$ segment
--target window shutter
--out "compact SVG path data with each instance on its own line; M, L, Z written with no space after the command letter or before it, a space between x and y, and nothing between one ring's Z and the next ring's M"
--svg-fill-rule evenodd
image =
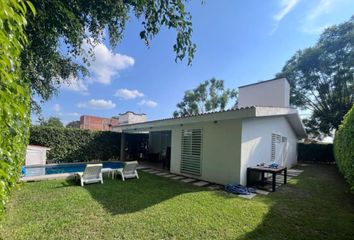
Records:
M189 129L185 130L182 130L182 137L181 142L182 140L181 149L181 170L180 168L181 173L183 173L195 175L200 176L201 174L201 164L202 142L202 129Z
M276 159L276 155L279 150L279 146L282 141L282 139L281 135L272 133L271 146L271 161L275 161Z

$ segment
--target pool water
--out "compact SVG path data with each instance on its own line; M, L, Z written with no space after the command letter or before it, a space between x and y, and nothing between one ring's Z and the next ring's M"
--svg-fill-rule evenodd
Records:
M81 163L79 164L66 164L52 165L46 166L30 167L26 167L26 170L24 175L22 176L25 177L40 176L53 174L72 173L81 172L85 171L86 163ZM122 163L118 163L109 162L105 163L101 163L103 164L103 168L113 168L111 169L123 168L124 164Z

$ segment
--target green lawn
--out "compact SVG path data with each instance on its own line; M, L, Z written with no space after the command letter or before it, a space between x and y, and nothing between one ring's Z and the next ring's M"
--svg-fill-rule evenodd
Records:
M278 191L267 196L258 196L251 200L230 196L222 192L208 190L142 172L140 180L106 180L103 185L97 184L80 187L75 182L57 181L49 181L23 184L20 190L14 192L5 215L0 223L0 239L274 239L354 239L354 196L348 192L348 188L334 166L307 166L304 173L292 180Z

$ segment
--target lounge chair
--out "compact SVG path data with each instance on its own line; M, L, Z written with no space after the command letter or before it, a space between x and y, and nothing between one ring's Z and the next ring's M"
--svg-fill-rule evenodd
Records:
M87 164L84 172L82 173L83 172L78 173L78 175L80 178L80 180L81 186L85 186L83 185L89 183L101 182L101 184L103 184L102 171L102 164Z
M125 164L124 168L117 169L116 172L117 174L121 175L123 181L125 181L126 178L135 178L139 179L138 173L136 169L138 165L138 162L136 161L131 161L129 162L125 162Z

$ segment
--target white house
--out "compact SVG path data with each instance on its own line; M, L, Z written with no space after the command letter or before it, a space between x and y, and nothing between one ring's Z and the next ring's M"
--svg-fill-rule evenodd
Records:
M122 147L125 143L126 134L143 133L149 133L150 149L162 153L167 148L171 149L169 169L172 173L184 175L220 184L233 183L246 184L246 169L250 166L255 166L260 163L276 162L287 167L291 167L297 163L297 141L307 136L297 110L289 107L289 82L283 78L270 80L240 87L239 92L239 108L226 111L207 113L185 117L165 119L121 126L122 134ZM124 160L124 150L121 150L121 159Z

